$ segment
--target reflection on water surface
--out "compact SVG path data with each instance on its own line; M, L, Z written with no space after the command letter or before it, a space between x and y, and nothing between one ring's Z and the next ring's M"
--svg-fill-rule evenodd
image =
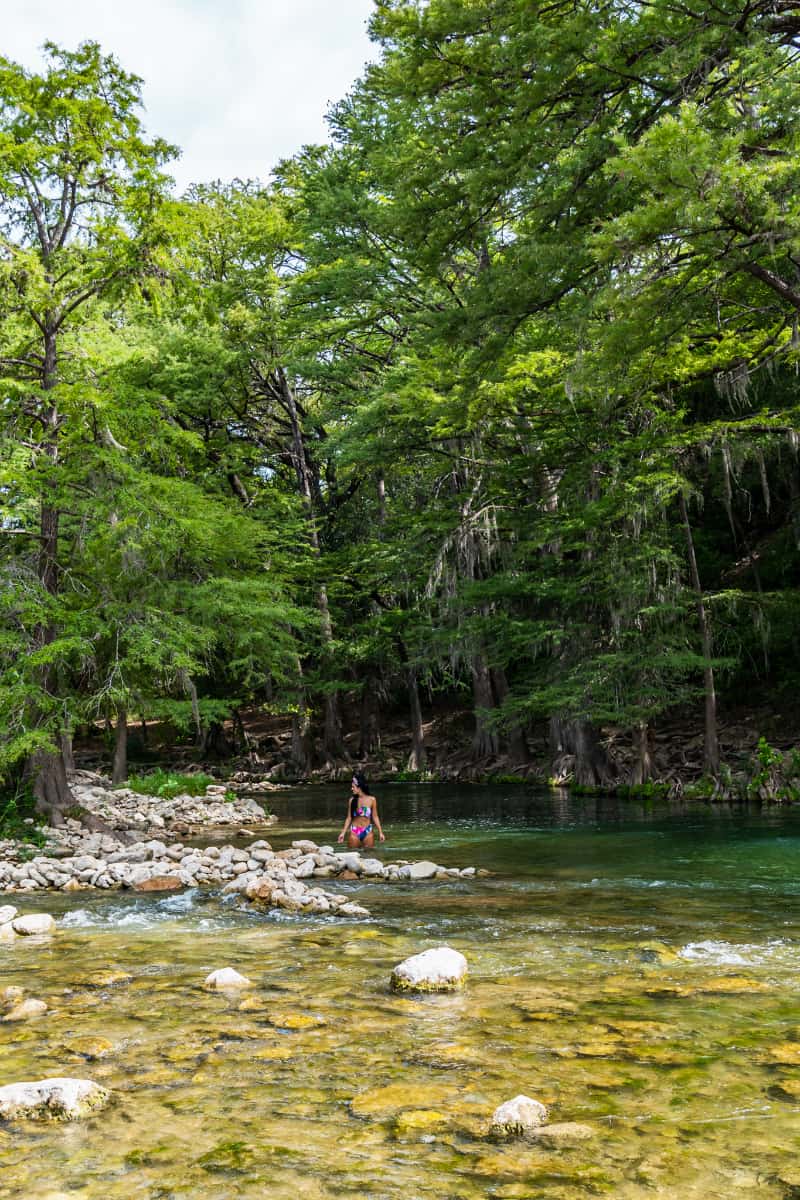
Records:
M372 909L372 920L357 923L252 912L200 890L160 898L113 895L36 896L25 905L57 914L61 930L48 944L0 946L0 985L19 984L51 1005L48 1015L27 1024L0 1025L0 1082L67 1074L91 1077L114 1089L114 1106L81 1126L0 1126L0 1196L102 1198L364 1197L545 1198L758 1195L770 1200L796 1195L800 1091L800 1014L797 1003L800 820L796 812L684 812L536 796L525 789L392 786L378 791L389 839L380 856L489 867L491 879L407 885L344 883ZM595 1127L592 1141L499 1145L484 1140L482 1123L497 1103L522 1091L549 1103L552 1121L579 1121ZM404 956L444 940L466 953L472 970L467 992L458 997L398 998L386 990L390 968ZM343 820L342 788L297 790L268 797L283 823L269 836L278 846L299 835L330 843ZM209 995L197 986L211 969L233 965L257 983L244 997ZM102 967L121 976L113 985L89 978Z

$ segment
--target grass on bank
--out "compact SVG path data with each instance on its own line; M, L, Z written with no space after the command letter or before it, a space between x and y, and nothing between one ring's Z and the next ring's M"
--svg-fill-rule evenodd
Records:
M207 786L216 782L214 778L202 772L183 774L158 768L146 774L132 774L123 786L139 794L153 796L166 800L171 800L181 794L195 796L205 795Z

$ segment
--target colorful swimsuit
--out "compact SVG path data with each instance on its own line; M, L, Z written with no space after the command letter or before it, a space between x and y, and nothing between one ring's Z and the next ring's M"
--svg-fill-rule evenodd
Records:
M362 825L351 824L350 829L350 833L356 836L362 843L373 830L373 825L370 819L372 810L369 806L356 808L354 815L355 818L361 818L366 822Z

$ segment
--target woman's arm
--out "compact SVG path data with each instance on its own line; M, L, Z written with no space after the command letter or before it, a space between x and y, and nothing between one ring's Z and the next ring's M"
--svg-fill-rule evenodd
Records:
M343 842L351 823L351 805L348 799L347 817L343 827L337 839L338 842Z
M385 836L382 829L378 812L377 801L376 797L372 797L372 821L379 834L379 839L381 842L385 841Z

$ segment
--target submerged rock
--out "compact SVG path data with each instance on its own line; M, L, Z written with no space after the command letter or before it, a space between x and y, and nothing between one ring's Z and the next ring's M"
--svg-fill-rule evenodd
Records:
M0 1088L0 1119L8 1121L18 1119L71 1120L80 1119L103 1107L108 1101L111 1093L93 1081L61 1077L11 1084Z
M493 1112L490 1124L490 1134L500 1137L523 1136L545 1125L548 1115L546 1107L540 1102L521 1094L502 1104Z
M397 991L428 992L449 992L457 990L465 984L468 966L466 958L459 952L447 946L443 946L425 951L409 958L396 966L391 974L391 987Z
M237 988L244 988L253 986L252 981L232 968L223 968L214 971L206 977L204 985L209 990L221 990Z
M538 1139L555 1143L569 1143L589 1139L595 1135L595 1130L590 1126L575 1122L566 1122L562 1123L546 1124L535 1130L535 1135Z
M1 1018L5 1022L12 1022L25 1020L43 1015L47 1010L49 1006L43 1001L30 998L22 1000L18 1003L8 1012Z

